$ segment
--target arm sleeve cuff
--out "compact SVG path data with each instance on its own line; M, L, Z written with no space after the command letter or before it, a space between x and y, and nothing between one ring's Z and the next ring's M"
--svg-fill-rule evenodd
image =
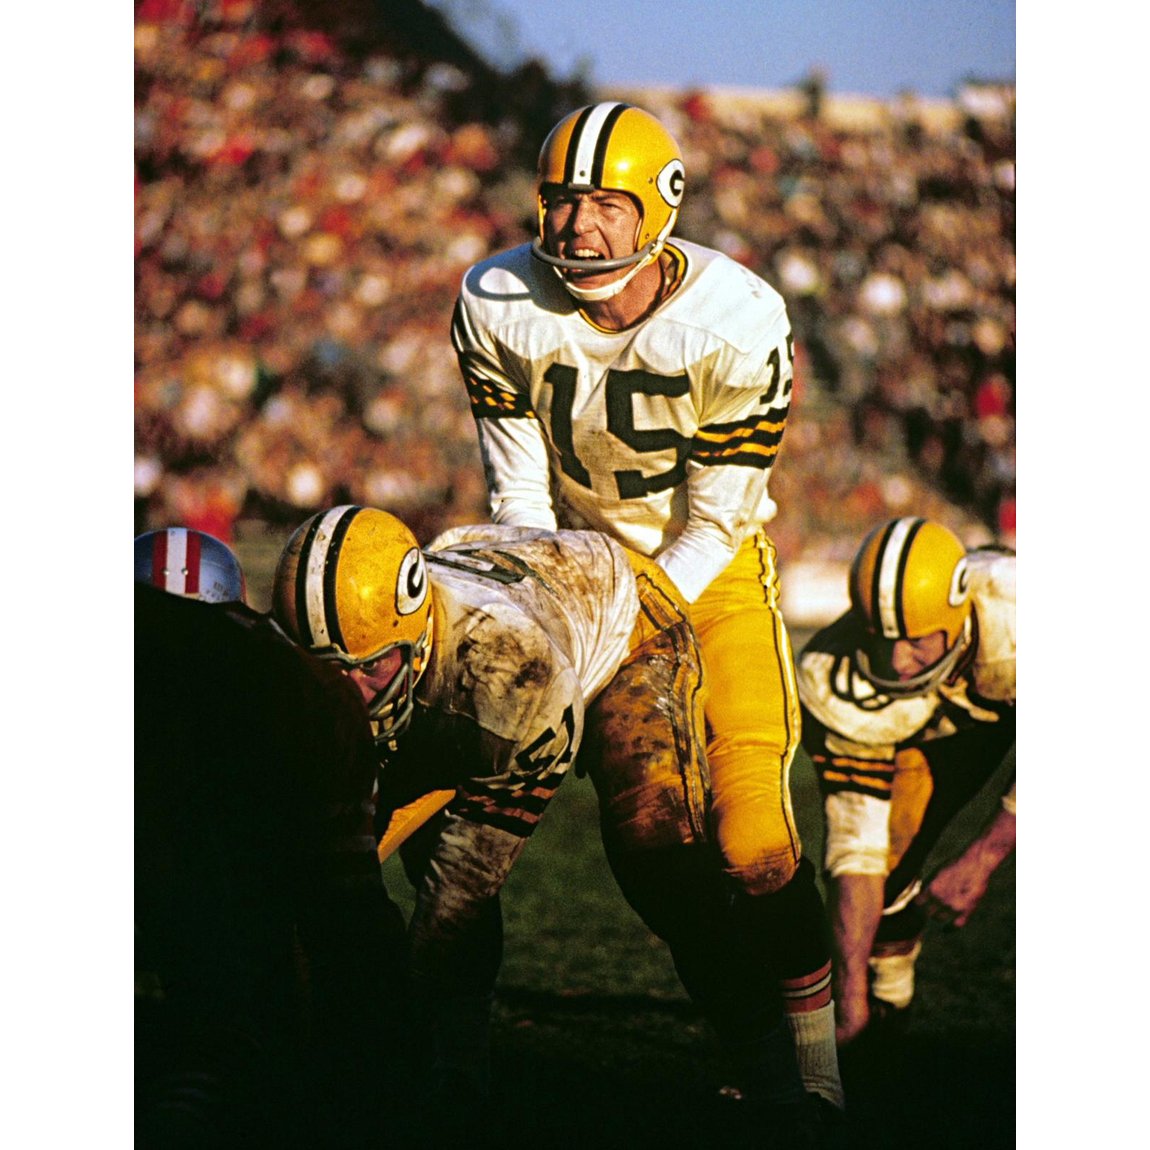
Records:
M656 559L657 564L667 573L688 603L693 603L719 573L727 567L734 557L734 552L720 540L694 532L689 529Z

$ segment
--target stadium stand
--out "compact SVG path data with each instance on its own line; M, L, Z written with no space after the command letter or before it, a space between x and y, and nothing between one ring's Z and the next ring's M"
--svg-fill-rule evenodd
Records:
M135 214L135 487L137 532L179 521L230 542L265 525L279 532L321 507L345 500L387 506L425 538L443 527L487 518L472 421L447 336L451 308L462 272L474 259L532 234L533 157L549 125L591 96L630 96L663 118L685 148L689 187L678 231L742 260L782 290L794 321L799 362L794 410L773 485L782 512L771 528L786 569L814 595L843 583L838 572L865 528L910 510L945 522L970 542L1015 542L1014 89L971 85L943 105L906 97L890 104L836 98L813 80L786 93L697 91L588 92L579 81L557 81L535 60L506 75L493 69L436 13L418 1L325 5L315 0L144 0L136 5ZM818 603L810 606L814 622L838 603Z

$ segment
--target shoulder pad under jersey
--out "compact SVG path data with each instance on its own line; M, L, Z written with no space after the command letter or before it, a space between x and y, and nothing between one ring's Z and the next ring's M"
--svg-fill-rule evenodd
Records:
M1016 696L1016 603L1015 599L1016 561L1014 554L996 550L979 550L969 553L968 561L971 578L971 594L978 625L978 646L969 675L977 695L989 700L1014 703Z

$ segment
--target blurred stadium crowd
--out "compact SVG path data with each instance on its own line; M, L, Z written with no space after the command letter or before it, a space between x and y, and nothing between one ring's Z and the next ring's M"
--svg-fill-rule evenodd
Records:
M137 532L180 522L231 542L240 522L292 527L317 508L344 501L385 507L403 517L423 539L451 524L487 520L484 486L473 425L447 332L462 272L477 258L529 238L534 228L533 157L552 122L593 95L575 81L556 82L534 61L512 76L492 72L418 3L330 5L293 0L142 0L136 4L135 217L135 488ZM798 385L773 491L782 509L771 530L783 558L846 560L865 527L910 511L941 519L974 543L994 538L1013 546L1015 525L1014 216L1014 93L976 93L940 121L910 97L850 123L829 114L830 99L812 82L788 105L729 100L707 91L652 94L644 106L662 118L684 147L689 186L677 234L723 249L773 283L788 301L796 336Z

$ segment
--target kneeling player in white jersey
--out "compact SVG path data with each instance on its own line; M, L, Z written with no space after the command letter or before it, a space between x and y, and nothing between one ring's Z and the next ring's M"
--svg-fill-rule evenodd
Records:
M793 382L793 340L783 298L769 284L721 252L671 236L686 185L682 152L668 130L649 112L612 100L579 109L559 122L542 145L537 171L538 238L474 265L463 279L451 332L475 417L494 522L546 528L591 527L652 558L671 578L687 602L712 687L706 713L713 798L710 824L728 886L729 930L744 938L744 952L766 952L779 983L777 1008L793 1036L806 1089L824 1099L833 1123L843 1102L834 1037L828 930L812 864L803 858L791 798L789 771L799 739L799 707L790 642L782 615L775 548L765 529L777 510L767 486L787 421ZM685 945L675 958L686 982L696 959ZM731 1010L726 1031L732 1043L740 1041L741 1013Z
M766 956L729 929L721 865L707 839L710 788L705 751L701 660L684 601L659 566L596 532L483 526L453 529L422 550L403 523L379 510L342 505L315 516L297 529L280 559L274 585L274 612L284 629L312 652L335 661L360 686L375 724L382 763L378 831L428 789L448 788L453 794L445 809L404 844L400 853L417 893L410 934L410 975L429 1015L437 1080L468 1083L470 1098L487 1090L487 1019L501 955L500 887L577 754L597 788L609 860L627 899L677 957L691 951L685 983L724 1036L727 1017L743 1016L743 1057L776 1092L778 1121L808 1121L792 1101L803 1096L788 1032L776 1015L777 988Z
M870 533L857 553L850 572L851 610L812 638L799 658L799 686L803 703L803 740L819 775L826 821L825 871L829 879L836 958L837 1035L841 1045L856 1039L876 1016L888 1020L910 1004L926 914L961 927L984 895L991 874L1015 847L1015 786L1012 777L995 815L964 853L923 885L923 865L945 828L1003 763L1015 740L1015 558L1013 552L988 547L967 552L960 540L937 522L910 517L891 521Z

